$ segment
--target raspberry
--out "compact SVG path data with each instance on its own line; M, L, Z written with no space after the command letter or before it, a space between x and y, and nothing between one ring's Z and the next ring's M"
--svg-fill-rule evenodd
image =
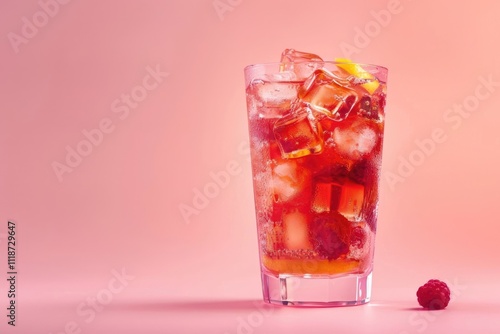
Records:
M348 232L349 223L345 217L337 213L331 213L329 214L321 215L314 220L311 227L311 236L315 251L322 256L326 257L330 260L339 258L339 257L348 253L349 248L345 241L345 237Z
M425 284L419 288L416 294L418 299L418 302L422 307L434 310L444 309L448 304L450 300L450 291L446 283L435 279L431 279Z

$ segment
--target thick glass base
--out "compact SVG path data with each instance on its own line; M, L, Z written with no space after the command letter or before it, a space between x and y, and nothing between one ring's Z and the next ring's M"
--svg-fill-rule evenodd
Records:
M325 307L346 306L361 305L369 302L371 297L372 273L356 274L351 274L343 276L300 276L282 275L276 276L262 271L262 284L264 301L273 304L306 307Z

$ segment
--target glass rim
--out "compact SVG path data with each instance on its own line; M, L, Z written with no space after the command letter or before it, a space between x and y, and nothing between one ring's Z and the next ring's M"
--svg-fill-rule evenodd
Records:
M258 67L276 66L280 66L283 64L291 64L289 63L298 64L314 64L319 62L317 61L300 61L296 62L286 62L288 63L280 62L267 62L250 64L244 67L244 71L250 70L250 69ZM340 64L348 64L357 65L362 67L375 68L388 72L388 68L384 66L368 63L363 63L352 61L332 61L326 60L322 63L335 65Z

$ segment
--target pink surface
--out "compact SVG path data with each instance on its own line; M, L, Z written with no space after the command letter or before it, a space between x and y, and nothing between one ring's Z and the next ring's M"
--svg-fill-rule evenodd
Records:
M7 219L17 222L18 317L16 327L7 326L7 318L0 312L0 332L17 333L268 333L272 332L359 333L499 333L499 226L497 197L499 153L500 64L498 2L438 2L399 0L362 2L201 0L191 1L93 1L33 0L0 3L0 102L1 106L0 139L0 277L7 276L6 241ZM381 202L375 262L373 303L366 306L338 309L260 309L260 284L247 138L243 69L249 63L277 61L284 48L314 52L326 58L348 56L357 61L383 65L389 68L388 99ZM439 312L419 311L414 291L431 277L446 280L457 287L449 308ZM6 282L2 278L0 307L6 315ZM203 202L198 192L211 196Z

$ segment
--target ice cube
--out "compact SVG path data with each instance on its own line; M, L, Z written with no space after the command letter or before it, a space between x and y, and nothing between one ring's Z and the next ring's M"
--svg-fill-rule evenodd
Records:
M370 247L369 237L369 229L366 224L362 223L362 224L351 227L349 238L349 252L347 256L349 259L360 260L368 253Z
M336 186L339 189L341 189L340 185L328 181L319 182L315 184L312 206L313 211L318 213L329 212L332 210L332 197L336 197L338 191L334 191Z
M260 118L274 118L279 117L291 108L292 102L296 100L299 83L295 82L277 81L266 81L258 79L251 82L247 90L248 105L250 112L250 117L258 116Z
M321 126L313 116L310 110L307 106L303 105L295 108L288 114L276 122L274 126L274 134L279 145L283 158L299 158L311 154L321 152L323 146L323 142Z
M297 76L294 71L289 70L285 70L278 73L268 74L265 75L267 81L298 81Z
M364 187L361 185L353 182L348 179L343 183L338 203L338 207L337 211L345 217L350 220L358 220L360 216L364 198Z
M337 151L341 154L354 161L356 161L360 159L371 152L378 142L379 140L377 129L368 122L359 121L353 123L350 125L336 127L333 132L332 137L335 143Z
M349 83L326 69L319 69L314 72L304 83L299 90L299 98L304 102L308 103L315 112L322 114L335 121L343 121L349 114L358 100L357 92L349 87Z
M272 188L274 192L274 202L284 201L288 201L297 197L302 192L307 189L310 184L311 175L308 169L300 167L295 161L292 160L279 163L273 169Z
M296 211L287 214L283 216L284 243L286 248L290 250L313 249L309 240L309 234L307 216L300 212Z
M356 183L346 178L340 180L330 179L320 179L315 184L312 205L312 210L317 213L332 212L337 212L341 214L349 220L358 221L361 217L361 210L363 206L364 196L364 186Z
M324 63L321 57L314 54L298 51L291 49L285 49L281 56L281 63L280 72L291 72L295 73L297 79L302 80L308 77L316 70L323 67Z
M359 225L353 226L350 232L349 240L350 245L357 248L363 248L367 240L367 231L365 230L366 226L367 225L361 224L363 225Z
M281 63L288 64L286 63L297 62L323 62L323 59L317 55L310 53L303 52L295 50L296 49L286 49L282 52L281 59Z

